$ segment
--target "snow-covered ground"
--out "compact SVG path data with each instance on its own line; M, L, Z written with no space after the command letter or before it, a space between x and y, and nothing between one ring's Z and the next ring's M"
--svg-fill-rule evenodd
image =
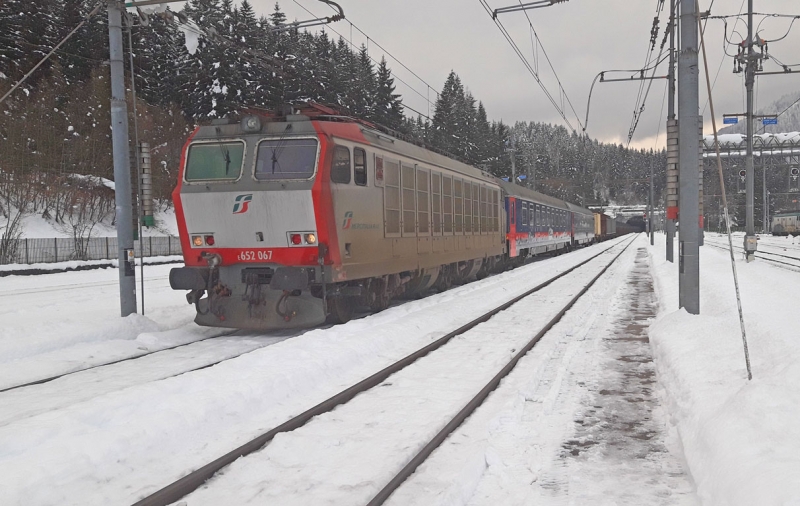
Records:
M745 505L800 504L800 347L796 289L800 275L759 262L738 264L755 380L747 383L727 252L702 247L701 317L677 310L677 265L664 262L664 237L659 235L654 249L642 237L527 357L479 409L393 497L390 504L666 504ZM475 317L611 245L606 243L530 265L342 325L297 333L233 334L0 394L0 505L129 504L314 405ZM201 329L191 322L194 312L181 293L168 289L168 266L146 267L147 315L119 318L115 269L0 278L0 384L8 386L224 333L218 329ZM363 446L358 424L399 409L391 384L309 423L304 429L277 437L265 450L233 466L213 482L234 483L236 493L263 488L277 503L353 504L343 470L374 468L380 478L349 490L379 489L388 469L403 464L397 445ZM509 356L522 337L534 334L543 307L558 305L554 296L521 305L457 340L450 360L415 364L422 379L399 377L386 381L432 394L432 400L402 410L410 446L445 419L441 406L460 406L462 392L432 387L478 357L474 382ZM306 457L347 454L351 439L364 461L298 463ZM650 346L640 337L616 342L613 337L644 329L655 314ZM214 503L222 489L188 498L188 506ZM297 468L312 479L303 483L291 475ZM207 368L205 364L245 353ZM254 468L258 455L269 457Z
M661 311L650 331L660 382L666 392L669 413L679 433L691 474L704 505L800 505L800 335L800 318L798 290L800 275L758 260L749 264L736 255L753 377L752 381L747 380L729 253L713 248L701 247L700 316L695 316L678 309L678 264L664 261L665 236L656 234L656 246L651 250ZM792 244L792 239L763 236L760 244ZM723 243L724 236L708 234L710 240Z
M67 224L60 224L51 219L45 219L39 214L27 214L22 220L22 238L39 238L72 237L72 232ZM169 235L177 237L178 233L174 208L170 207L167 211L158 208L154 216L156 224L154 227L143 227L142 236L164 236ZM111 237L116 236L116 229L110 217L106 220L98 223L92 231L91 237Z

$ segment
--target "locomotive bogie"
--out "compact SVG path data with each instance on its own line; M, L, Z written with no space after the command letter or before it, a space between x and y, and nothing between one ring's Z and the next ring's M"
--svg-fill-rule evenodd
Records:
M199 325L219 327L232 327L250 329L300 328L318 325L326 321L326 313L322 299L314 296L310 290L278 290L268 284L257 282L250 284L242 281L248 271L237 265L219 267L219 281L210 290L219 290L222 286L227 292L215 293L210 297L199 299L196 304L197 314L195 320ZM268 266L260 269L270 269Z

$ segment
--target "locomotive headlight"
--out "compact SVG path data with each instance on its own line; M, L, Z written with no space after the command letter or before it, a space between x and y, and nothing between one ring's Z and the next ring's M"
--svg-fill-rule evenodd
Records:
M315 234L311 233L305 235L305 240L307 244L312 244L310 245L316 244L317 240Z
M256 116L245 116L241 121L240 125L242 130L246 132L257 132L261 130L261 123L260 119Z
M199 247L203 246L203 237L198 235L199 236L192 236L192 242L194 246Z

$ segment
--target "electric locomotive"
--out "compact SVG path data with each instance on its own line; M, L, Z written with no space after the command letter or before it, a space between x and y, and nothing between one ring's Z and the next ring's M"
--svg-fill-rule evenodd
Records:
M170 270L171 288L188 291L187 301L195 306L199 325L259 329L310 327L327 321L346 322L358 306L375 311L386 308L392 298L422 293L432 288L442 290L521 263L526 257L542 253L564 251L595 240L592 211L500 180L488 173L391 134L367 122L347 117L319 104L309 103L301 109L291 108L273 116L249 115L238 121L222 119L197 128L184 146L178 183L173 195L185 266Z
M380 311L392 298L475 279L499 265L506 251L502 192L497 180L487 173L427 149L385 134L367 123L336 115L336 111L314 104L305 109L274 118L247 116L239 122L222 120L197 128L184 148L178 185L173 195L186 267L171 270L171 288L190 291L186 299L197 306L196 322L202 325L244 328L281 328L314 326L325 321L346 322L357 305Z

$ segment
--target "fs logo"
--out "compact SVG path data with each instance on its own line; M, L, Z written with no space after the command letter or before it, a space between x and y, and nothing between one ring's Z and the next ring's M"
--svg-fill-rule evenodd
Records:
M252 200L252 194L244 194L236 196L234 205L233 210L233 214L243 214L247 212L249 204Z
M345 230L350 229L352 224L353 212L349 211L345 213L344 218L342 225L342 228Z

